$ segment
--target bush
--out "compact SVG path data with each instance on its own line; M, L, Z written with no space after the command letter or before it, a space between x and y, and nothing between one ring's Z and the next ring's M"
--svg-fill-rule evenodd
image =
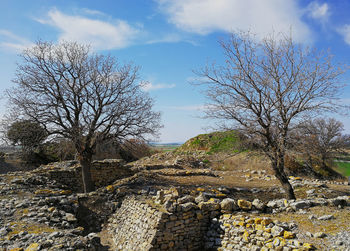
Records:
M302 171L303 167L303 166L302 162L297 160L294 156L288 155L286 155L285 158L285 168L294 173L298 173Z
M126 161L134 161L140 159L140 158L152 155L152 150L149 145L145 142L141 140L133 139L125 141L122 145L121 143L119 150L120 157Z
M20 145L24 151L30 152L33 151L41 145L48 135L44 128L34 121L28 120L20 120L22 121L17 121L11 124L8 129L6 133L7 138L11 141L13 145Z

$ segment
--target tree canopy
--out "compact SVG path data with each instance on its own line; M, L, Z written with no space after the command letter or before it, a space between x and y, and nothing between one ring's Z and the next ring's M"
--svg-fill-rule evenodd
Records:
M18 65L14 81L16 87L8 91L10 102L14 109L21 112L22 116L30 119L41 125L52 135L57 135L72 140L77 151L83 171L84 191L93 191L93 184L91 180L90 167L94 150L97 142L113 138L121 140L129 138L144 138L151 135L156 135L160 126L160 113L153 111L153 99L140 88L144 83L139 76L139 68L130 63L121 64L113 56L91 53L88 46L82 45L75 42L64 42L57 44L39 41L35 46L24 51L21 55L22 60Z
M24 151L32 151L41 144L48 136L46 131L39 123L29 120L22 120L14 122L10 125L6 133L6 137L10 140L13 145L20 145Z
M335 98L337 98L342 87L339 78L344 71L342 67L335 66L332 61L332 56L327 53L320 52L315 49L309 49L293 42L292 38L282 34L279 36L271 35L260 41L249 33L231 34L229 41L220 42L226 61L222 64L214 64L206 66L197 73L204 82L199 83L207 86L206 96L208 101L207 117L221 121L223 126L227 128L237 127L251 137L260 145L260 149L270 158L275 175L283 186L289 198L296 198L284 170L284 158L291 129L297 123L305 116L327 110L336 110Z

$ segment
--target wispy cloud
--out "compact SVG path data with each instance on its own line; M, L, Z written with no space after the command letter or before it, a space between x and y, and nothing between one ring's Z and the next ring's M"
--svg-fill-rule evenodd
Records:
M149 40L145 43L147 44L164 43L173 43L184 42L189 43L195 46L199 46L197 45L199 44L192 40L189 40L183 37L182 35L178 34L170 33L172 34L167 34L162 37L154 39Z
M178 28L185 31L205 35L217 31L231 32L237 30L250 30L260 38L273 31L278 32L288 32L292 29L294 39L299 42L310 42L312 34L307 24L302 21L303 10L298 6L297 1L291 0L272 0L268 1L254 0L159 0L155 0L158 4L161 11L168 17L168 21L173 24Z
M326 3L321 4L317 1L313 1L308 5L306 9L308 13L309 16L314 19L323 22L327 22L331 14L330 11L329 5Z
M349 45L350 45L350 26L348 23L347 25L343 25L343 26L337 29L337 31L343 38L345 42Z
M50 25L56 28L60 31L59 40L76 41L89 44L95 49L100 50L118 49L126 47L133 43L133 41L140 32L137 28L131 25L127 22L123 20L114 20L113 22L109 22L77 15L68 15L63 13L56 9L54 9L49 11L46 18L42 19L37 19L38 22ZM85 9L85 11L95 15L101 12Z
M27 48L32 46L33 44L32 42L26 39L15 34L10 31L2 29L0 29L0 48L4 50L17 53L22 51Z
M208 105L189 105L187 106L167 106L168 109L170 109L182 111L203 111L207 109L208 109Z
M152 84L151 82L147 82L145 83L140 87L145 91L150 91L162 89L168 89L176 87L176 85L174 84L162 84L164 83L157 84Z
M82 11L82 12L89 15L98 16L106 16L106 14L100 11L96 10L88 9L89 8L84 8L80 10Z
M196 84L197 83L201 83L209 81L207 80L209 79L205 77L195 76L189 76L191 77L187 77L186 80L187 82Z

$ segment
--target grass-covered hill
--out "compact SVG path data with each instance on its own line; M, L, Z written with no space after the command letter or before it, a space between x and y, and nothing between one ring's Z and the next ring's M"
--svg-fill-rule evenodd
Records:
M264 169L269 169L269 161L262 153L251 147L245 140L243 136L233 129L229 131L214 132L207 134L201 134L188 140L181 146L176 149L173 153L180 154L184 154L198 152L205 154L205 158L213 164L216 163L219 168L224 167L228 170L232 169L236 166L246 166L249 168L260 166ZM286 161L285 166L287 173L291 175L316 177L320 178L333 179L341 178L341 175L346 176L350 176L350 164L348 160L344 161L340 160L336 161L329 160L329 168L324 168L319 165L318 157L314 156L312 165L306 164L306 160L304 154L291 152L286 157ZM217 161L216 155L220 154L222 161Z
M215 132L207 134L201 134L195 137L188 140L180 147L175 150L178 152L205 151L206 153L211 154L222 152L229 153L235 153L243 151L244 149L242 141L239 135L236 131L232 130L231 131Z

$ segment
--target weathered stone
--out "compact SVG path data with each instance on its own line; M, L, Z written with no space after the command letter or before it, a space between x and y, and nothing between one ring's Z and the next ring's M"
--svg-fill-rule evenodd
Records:
M3 236L7 235L8 232L6 228L4 227L0 229L0 237Z
M266 204L260 200L258 199L254 199L252 203L253 206L257 209L261 211L262 211L266 208Z
M184 204L190 202L195 202L195 198L193 196L187 195L185 196L180 198L176 201L180 204Z
M209 201L205 202L200 202L198 205L199 208L204 211L212 211L219 210L220 208L220 204L216 203L218 202L212 201Z
M201 193L195 198L195 201L198 205L200 202L204 202L208 201L207 195L206 197L203 193Z
M314 237L317 238L323 238L327 236L325 233L322 232L318 232L314 234Z
M329 199L330 204L334 206L347 206L348 204L348 200L350 203L349 198L349 196L340 196L336 198Z
M295 237L295 234L289 231L284 231L283 236L285 239L291 239Z
M243 210L251 210L252 208L252 203L248 201L244 200L239 200L238 199L237 204L239 207L240 208Z
M195 208L197 208L197 205L192 202L186 202L188 203L180 204L181 208L181 210L184 212L186 212Z
M282 236L284 231L284 230L283 228L278 226L274 226L273 228L272 226L271 233L274 237L278 236Z
M319 220L329 220L334 219L334 216L332 215L324 215L317 218Z
M312 244L308 243L304 243L303 246L304 249L309 250L314 250L315 248Z
M76 217L72 214L70 213L66 213L65 218L68 222L73 223L77 221Z
M222 200L220 204L221 208L221 211L226 212L224 213L231 212L237 209L237 206L234 200L230 198L226 198Z
M40 244L36 243L33 243L29 245L25 250L26 251L36 251L40 249Z
M295 210L310 208L311 206L311 205L310 201L304 200L300 200L302 201L298 201L290 203L290 206Z

